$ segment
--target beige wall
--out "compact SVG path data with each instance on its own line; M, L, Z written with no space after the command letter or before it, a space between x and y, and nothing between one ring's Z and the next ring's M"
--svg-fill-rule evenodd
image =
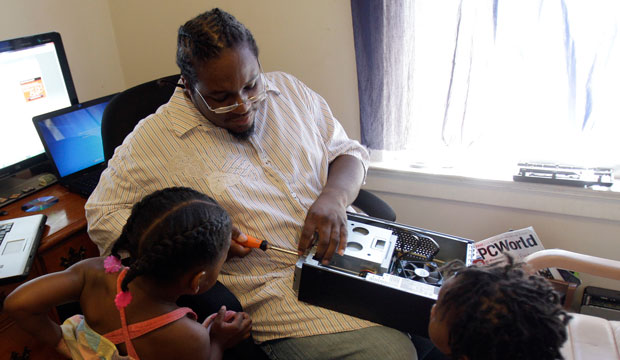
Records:
M122 68L119 57L107 1L60 0L56 1L38 0L21 1L15 0L7 0L0 3L0 39L5 39L53 31L59 32L62 38L79 101L85 101L122 90L125 84Z
M113 26L116 32L120 59L128 87L154 78L178 72L175 61L176 34L179 26L200 13L213 7L219 7L235 16L251 30L259 46L261 61L265 71L282 70L297 76L326 99L350 136L359 138L359 114L350 1L340 0L292 1L288 0L243 1L239 0L217 1L180 0L176 1L120 0L109 0Z

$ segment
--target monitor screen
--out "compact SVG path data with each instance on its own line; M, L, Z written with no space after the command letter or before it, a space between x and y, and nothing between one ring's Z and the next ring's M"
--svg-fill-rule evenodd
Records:
M44 149L31 120L34 116L70 106L79 103L70 73L60 34L52 32L32 36L0 41L0 112L0 132L3 136L0 142L0 178L30 167L46 160Z
M101 129L101 124L104 111L111 98L116 94L112 94L67 108L38 116L33 119L36 128L51 160L60 176L64 177L72 175L96 165L103 164L105 160L104 156Z

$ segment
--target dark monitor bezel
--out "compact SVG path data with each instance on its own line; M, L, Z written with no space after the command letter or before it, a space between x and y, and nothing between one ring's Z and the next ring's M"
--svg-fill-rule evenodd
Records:
M55 49L71 105L75 105L79 103L72 77L70 71L68 62L60 33L56 32L49 32L5 40L0 41L0 52L20 50L28 47L40 45L47 43L54 43ZM0 179L7 177L42 163L48 159L44 151L42 153L16 163L12 164L0 169Z

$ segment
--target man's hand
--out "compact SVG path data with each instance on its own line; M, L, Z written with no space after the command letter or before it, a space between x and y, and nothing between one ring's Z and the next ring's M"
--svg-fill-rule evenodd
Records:
M238 228L233 225L232 228L231 244L227 256L227 260L234 257L244 257L250 253L252 249L239 244L240 241L242 243L247 241L246 235L239 230Z
M346 207L353 202L358 193L364 177L364 170L363 163L355 157L350 155L340 155L330 164L326 183L320 195L310 208L306 217L298 247L300 256L315 243L317 243L316 255L325 265L329 263L335 251L342 256L346 247L347 231L347 222Z
M335 251L342 256L346 247L347 231L347 226L346 205L344 200L334 192L324 191L310 208L306 217L298 247L299 254L301 255L315 243L317 244L316 255L326 266L330 261Z

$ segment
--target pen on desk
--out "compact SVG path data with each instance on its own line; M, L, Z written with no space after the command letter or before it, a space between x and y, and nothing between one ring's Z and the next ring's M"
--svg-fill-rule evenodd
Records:
M260 240L246 234L247 240L244 242L236 241L240 244L246 247L253 248L258 248L264 251L268 250L273 250L293 255L297 256L299 255L297 251L291 250L286 249L271 245L265 240Z

